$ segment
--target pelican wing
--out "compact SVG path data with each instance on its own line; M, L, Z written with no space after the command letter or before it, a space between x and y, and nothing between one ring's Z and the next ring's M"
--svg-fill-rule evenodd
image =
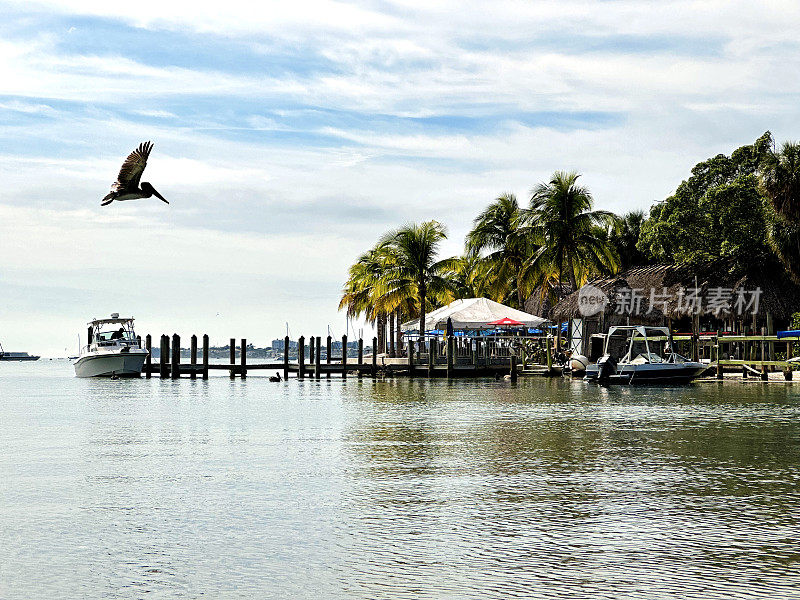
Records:
M138 188L141 177L147 163L148 158L153 146L149 141L139 145L138 148L131 152L121 167L118 175L117 182L121 188L129 189L132 188Z

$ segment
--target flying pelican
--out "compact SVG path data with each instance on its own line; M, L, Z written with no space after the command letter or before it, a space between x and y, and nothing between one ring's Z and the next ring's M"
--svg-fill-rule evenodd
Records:
M102 199L101 206L106 206L115 200L120 201L144 198L148 198L154 195L165 203L170 203L148 182L139 183L153 145L150 141L139 145L127 158L120 169L116 182L112 184L110 193Z

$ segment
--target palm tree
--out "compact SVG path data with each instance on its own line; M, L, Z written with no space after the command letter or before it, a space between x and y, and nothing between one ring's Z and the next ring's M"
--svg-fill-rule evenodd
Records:
M636 210L624 214L619 220L619 226L608 230L608 237L609 241L616 251L619 257L620 269L624 270L631 267L648 264L649 258L647 254L639 248L638 244L641 233L642 227L647 218L644 211Z
M447 298L447 302L461 298L487 297L499 301L491 288L492 277L490 273L491 267L487 259L471 252L467 252L462 256L453 258L444 276L448 279L452 298Z
M467 253L477 255L484 251L489 251L485 258L494 298L504 302L509 292L515 292L517 308L523 309L526 293L526 264L537 248L533 241L530 229L526 227L524 211L520 209L515 195L507 193L500 196L474 219L472 230L468 233L466 241Z
M419 313L420 319L420 334L424 335L425 319L427 311L427 304L431 297L441 296L449 291L449 283L445 276L447 270L453 266L453 259L437 260L440 244L446 237L446 228L437 221L430 221L419 224L410 224L385 234L379 243L387 248L390 258L386 264L386 269L378 287L385 307L391 310L404 306L409 314Z
M780 152L767 151L760 162L759 187L766 199L765 210L768 242L785 268L796 282L800 282L800 217L800 144L785 142Z
M777 213L782 217L794 223L800 222L800 143L785 142L780 152L767 152L761 163L760 174L760 189L768 199Z
M556 171L548 183L541 183L533 189L527 216L531 233L541 246L531 262L532 267L537 265L544 272L550 269L558 274L558 286L559 294L565 273L573 291L592 273L613 272L619 268L619 258L607 238L607 229L617 226L617 217L608 211L593 210L593 199L588 189L577 184L579 173Z
M350 267L348 280L345 284L342 297L338 309L346 308L348 316L353 318L365 316L368 321L376 325L379 349L385 348L386 312L383 299L380 294L380 282L385 270L388 258L387 247L378 244L359 257L355 263ZM374 353L379 350L373 349Z

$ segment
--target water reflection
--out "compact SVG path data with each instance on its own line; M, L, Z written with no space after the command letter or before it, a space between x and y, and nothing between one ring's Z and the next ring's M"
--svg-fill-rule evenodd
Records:
M546 597L551 598L792 597L798 585L800 403L796 387L728 384L667 389L600 388L562 380L481 381L329 380L269 384L260 380L134 381L80 380L39 366L0 380L0 529L0 597L170 597L481 598Z
M799 558L790 545L800 531L792 505L799 500L797 478L792 474L798 464L797 397L782 390L732 390L685 388L664 391L623 388L594 388L551 380L512 387L487 383L480 389L462 381L443 386L406 382L379 387L369 405L362 406L347 436L348 471L354 483L347 496L346 555L371 558L360 575L373 595L391 573L394 585L382 597L446 597L472 594L483 597L607 597L680 595L710 597L727 592L745 593L760 576L771 571L784 578L769 586L774 596L788 597L799 578L785 569Z

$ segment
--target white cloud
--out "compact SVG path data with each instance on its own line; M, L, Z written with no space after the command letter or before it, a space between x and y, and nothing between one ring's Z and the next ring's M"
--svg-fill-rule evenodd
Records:
M0 114L11 114L0 138L0 250L3 282L38 292L17 298L17 315L57 314L59 332L105 308L147 315L153 331L216 326L213 335L251 335L247 318L257 318L265 338L279 333L286 318L310 336L336 320L337 291L349 262L385 229L408 220L438 218L450 225L449 251L456 252L473 216L498 193L511 190L524 200L530 187L557 169L578 169L603 209L645 208L674 189L696 161L756 139L767 128L781 137L796 137L799 60L794 40L800 8L793 2L522 2L269 3L123 2L75 1L14 3L35 22L36 13L105 17L157 32L166 39L178 31L202 45L207 38L235 42L267 57L278 48L287 66L262 72L202 63L173 65L167 50L153 63L118 52L68 52L55 32L5 37L0 46ZM147 138L157 143L145 175L171 202L170 206L144 200L98 208L128 151ZM495 119L487 127L405 124L395 117L488 117ZM74 304L44 307L38 290L69 289ZM0 312L4 340L26 340L23 323ZM219 106L183 112L173 104L191 106L195 97L216 98ZM586 113L566 127L548 114ZM223 325L208 317L218 312L226 315Z
M177 118L177 115L171 112L162 110L134 110L133 113L143 116L147 117L162 118Z

